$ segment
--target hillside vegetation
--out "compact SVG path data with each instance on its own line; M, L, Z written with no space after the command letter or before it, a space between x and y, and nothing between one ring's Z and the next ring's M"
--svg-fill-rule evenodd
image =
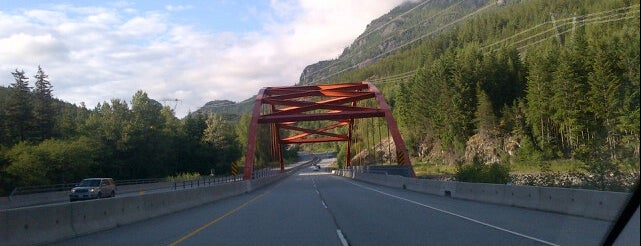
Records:
M418 40L407 41L399 51L364 67L352 66L342 72L324 79L321 83L370 80L382 88L392 107L405 139L417 164L448 165L470 163L495 163L519 165L526 164L539 166L542 171L550 170L545 163L561 163L554 160L574 160L581 163L579 172L586 173L584 181L604 190L630 172L639 176L639 2L614 0L604 1L504 1L490 3L463 17L434 25L449 27ZM430 1L434 4L442 3L444 10L466 1Z

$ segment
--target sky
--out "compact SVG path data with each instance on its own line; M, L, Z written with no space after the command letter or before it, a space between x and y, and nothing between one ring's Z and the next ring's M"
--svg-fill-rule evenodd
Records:
M227 100L238 102L250 98L262 87L296 85L304 67L322 60L334 59L360 35L371 21L388 12L405 0L273 0L269 1L251 0L171 1L161 0L137 1L115 1L93 0L74 1L30 0L20 1L0 0L0 86L8 87L14 80L11 72L24 69L32 87L37 69L40 65L53 85L53 97L78 105L84 104L91 110L99 103L120 99L130 102L133 95L140 89L150 97L174 108L177 117L181 118L212 100Z

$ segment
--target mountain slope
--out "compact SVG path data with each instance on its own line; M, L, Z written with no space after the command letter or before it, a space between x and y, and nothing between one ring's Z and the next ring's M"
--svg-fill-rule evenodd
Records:
M461 1L443 0L435 0L431 1L405 2L388 13L372 21L361 35L336 59L323 61L307 66L301 74L299 84L306 84L323 82L343 72L356 68L361 68L389 55L395 51L415 42L438 34L453 27L450 23L470 14L494 1L486 0L465 0Z

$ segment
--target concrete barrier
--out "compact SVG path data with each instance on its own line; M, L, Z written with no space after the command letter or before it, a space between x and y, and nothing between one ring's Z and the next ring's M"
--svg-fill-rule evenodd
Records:
M47 204L57 202L69 201L69 191L58 191L54 192L36 193L33 194L17 195L10 197L0 197L0 209L6 209ZM148 191L153 190L173 187L173 182L159 182L155 183L139 184L117 186L115 195L127 193Z
M248 181L240 181L190 189L144 194L138 196L109 198L105 199L81 201L70 203L48 205L0 210L0 246L44 244L113 228L123 225L179 211L252 191L272 184L317 161L315 159L276 175ZM149 188L149 186L132 187L131 191L142 187ZM167 184L155 184L163 187Z
M481 184L473 183L457 182L453 182L455 187L455 191L452 196L454 198L464 199L484 202L501 204L505 204L505 185L497 184Z
M370 183L397 188L401 188L424 193L445 196L451 196L451 198L505 205L578 216L601 220L612 221L617 218L620 211L631 195L628 193L578 189L526 186L499 184L471 183L448 181L440 181L410 178L394 175L362 173L357 166L354 170L335 170L334 174Z
M75 236L72 224L70 204L58 205L40 206L27 209L18 209L8 212L0 212L0 218L2 218L2 222L0 226L0 238L3 245L29 245L69 238Z
M0 211L0 239L3 245L29 245L49 243L64 239L110 229L123 225L167 214L248 192L248 185L251 181L241 181L200 188L147 194L139 196L110 198L106 199L81 201L72 203L39 206L26 208L9 209ZM259 181L257 186L264 186L279 179L271 178Z

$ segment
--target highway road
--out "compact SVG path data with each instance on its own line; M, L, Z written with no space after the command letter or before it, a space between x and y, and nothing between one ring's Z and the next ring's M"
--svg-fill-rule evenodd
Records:
M242 195L172 214L60 242L53 245L263 245L599 245L611 222L505 206L467 201L368 184L314 170L310 166L273 185Z

